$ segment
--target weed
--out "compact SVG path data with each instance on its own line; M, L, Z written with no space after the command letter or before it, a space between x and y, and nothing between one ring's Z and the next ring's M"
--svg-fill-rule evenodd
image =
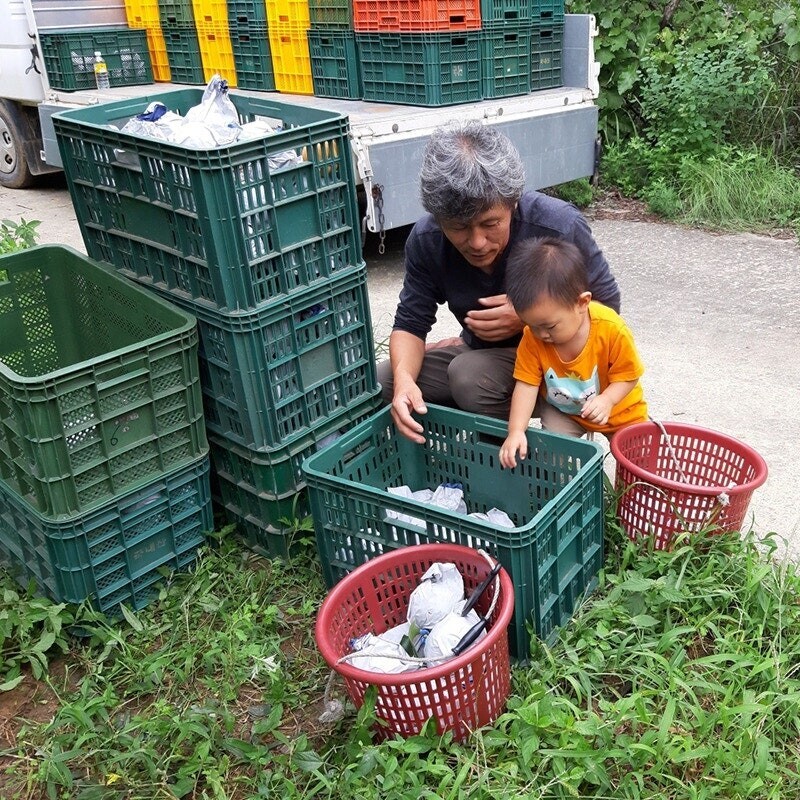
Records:
M5 254L30 247L34 246L38 237L37 227L41 224L40 221L27 221L21 218L18 223L7 219L0 222L0 254Z

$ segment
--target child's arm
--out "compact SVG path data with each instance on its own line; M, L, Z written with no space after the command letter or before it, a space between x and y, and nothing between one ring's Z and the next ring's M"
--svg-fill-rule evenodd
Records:
M527 456L527 441L526 432L536 403L539 387L517 380L512 396L507 438L501 447L499 453L501 465L507 468L514 468L516 464L516 455L519 451L520 461Z
M623 400L634 388L638 384L638 379L630 381L611 382L603 392L587 400L582 409L580 417L596 425L603 425L607 423L613 407Z

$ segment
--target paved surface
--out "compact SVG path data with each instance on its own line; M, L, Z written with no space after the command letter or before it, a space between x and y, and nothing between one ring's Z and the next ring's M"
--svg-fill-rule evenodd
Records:
M623 314L634 332L647 370L643 383L653 418L694 423L734 436L753 446L767 461L770 473L766 484L754 493L747 519L759 535L774 530L786 542L786 553L800 559L800 500L798 496L800 448L800 342L800 248L793 242L746 234L722 235L657 223L595 219L591 226L619 281L623 296ZM21 191L0 190L0 219L41 219L41 243L56 242L85 251L63 178L57 176L41 189ZM368 267L368 281L376 343L387 340L402 276L402 232L390 232L385 255L376 254L376 237L370 234L365 251ZM455 335L459 330L444 310L434 332L442 336Z

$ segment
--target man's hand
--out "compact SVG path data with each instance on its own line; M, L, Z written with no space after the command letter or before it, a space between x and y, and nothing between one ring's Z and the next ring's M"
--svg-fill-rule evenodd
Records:
M515 335L522 330L523 325L506 295L502 294L478 299L483 309L469 311L465 318L465 326L478 338L488 342L501 341Z
M446 347L462 345L464 343L462 337L452 337L433 342L426 343L425 347L426 353L432 350Z
M422 397L422 393L416 383L410 380L396 385L391 406L391 415L400 433L412 441L424 445L423 426L411 416L413 411L419 414L427 414L427 408Z

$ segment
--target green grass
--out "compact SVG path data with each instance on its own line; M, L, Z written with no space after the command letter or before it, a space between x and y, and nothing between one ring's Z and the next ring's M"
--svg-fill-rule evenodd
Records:
M230 535L204 550L195 572L172 577L155 604L118 625L83 619L85 638L72 640L65 677L48 679L57 698L52 721L26 724L5 756L0 794L7 798L250 798L254 797L417 798L796 798L800 796L800 576L793 565L772 563L773 545L730 534L686 540L669 552L649 552L628 542L613 522L608 529L608 557L599 588L551 647L535 644L530 668L516 669L507 713L461 746L427 729L424 735L374 744L368 732L374 719L369 705L333 723L320 722L329 674L313 642L313 622L325 592L311 548L287 564L251 555ZM342 684L333 682L333 696L344 697Z

